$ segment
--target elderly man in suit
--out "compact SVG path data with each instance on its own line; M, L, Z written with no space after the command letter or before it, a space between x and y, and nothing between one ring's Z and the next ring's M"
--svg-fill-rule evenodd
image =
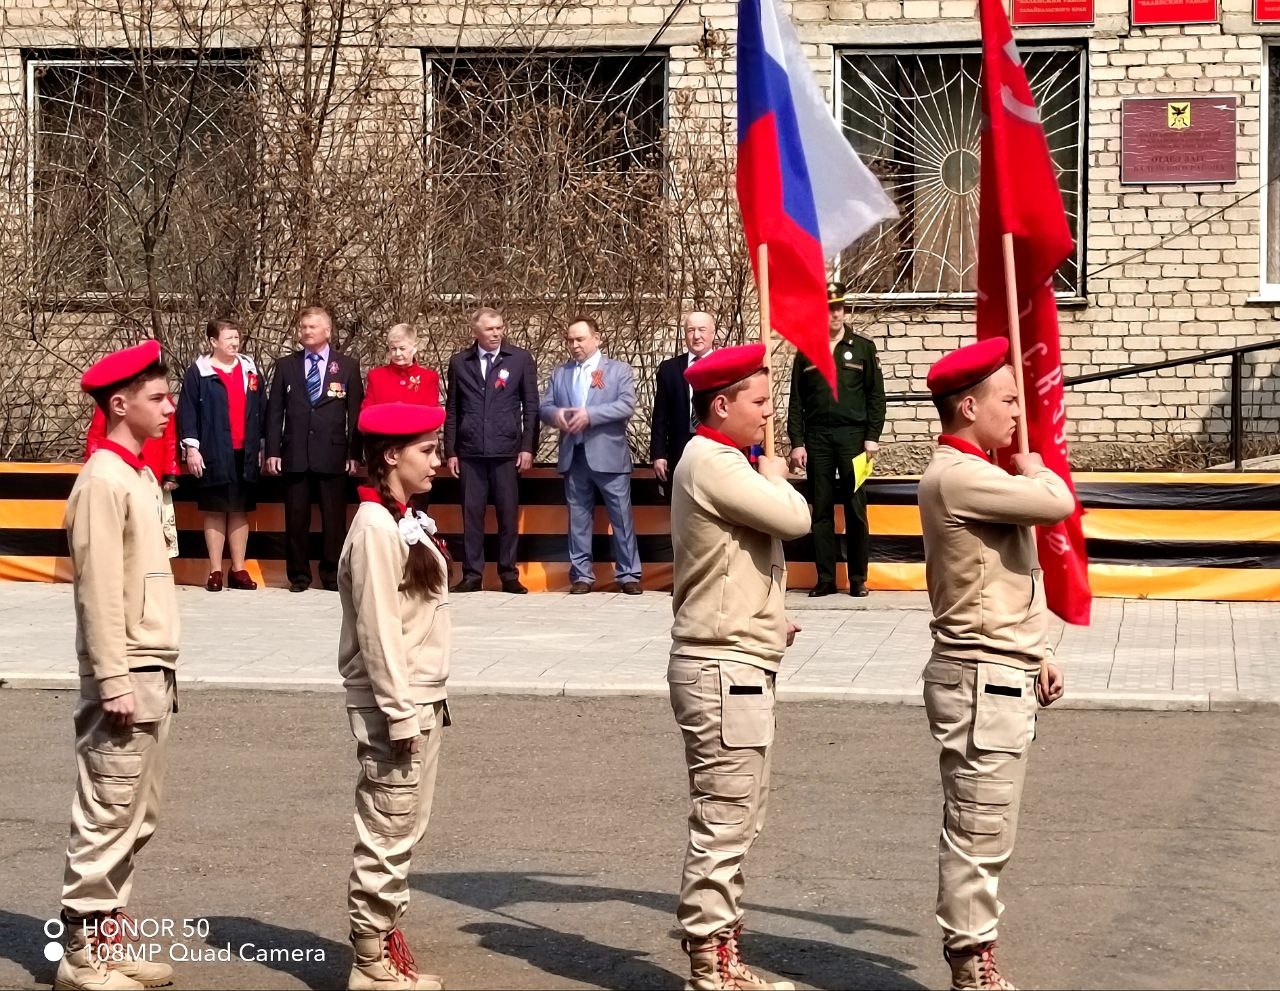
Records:
M538 396L536 364L528 351L505 342L505 325L501 312L485 307L472 314L473 344L454 354L448 365L444 441L448 470L459 479L463 514L463 575L453 592L475 592L482 588L484 566L485 510L491 501L495 509L498 531L498 571L504 593L526 594L517 570L518 512L518 474L531 468L538 439Z
M266 474L283 475L284 488L287 574L292 592L306 591L312 580L309 548L311 508L314 497L320 504L322 544L319 572L324 589L336 592L338 563L346 529L346 478L358 469L359 437L356 424L364 393L358 360L331 349L332 320L325 308L313 305L299 312L295 329L301 349L277 361L267 405L265 435Z
M656 376L656 393L651 426L650 455L652 466L665 494L670 498L670 478L697 426L692 404L692 393L684 377L685 370L714 350L716 327L714 317L707 312L693 311L684 318L684 351L659 363Z
M595 580L592 559L593 518L597 490L605 503L612 528L616 578L620 591L630 595L641 595L641 566L632 516L630 481L632 463L627 437L627 425L635 409L634 372L628 364L606 357L600 350L600 331L595 319L581 315L568 324L564 336L571 358L552 372L550 388L541 405L541 421L560 430L557 470L563 475L569 516L569 545L571 594L589 593Z

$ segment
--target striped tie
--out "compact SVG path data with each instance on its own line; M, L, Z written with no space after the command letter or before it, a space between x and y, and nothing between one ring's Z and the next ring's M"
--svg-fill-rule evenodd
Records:
M320 355L311 353L308 357L309 367L306 378L306 384L311 403L313 407L319 400L321 393L321 377L319 369Z

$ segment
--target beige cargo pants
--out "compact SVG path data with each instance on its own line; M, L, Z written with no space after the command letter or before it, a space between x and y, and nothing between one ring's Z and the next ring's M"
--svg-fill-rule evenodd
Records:
M770 748L774 735L774 674L743 662L672 658L668 671L671 705L684 739L691 800L688 840L677 916L689 938L704 938L738 926L742 918L741 901L744 889L743 863L752 843L763 827L769 786Z
M93 679L87 679L74 715L77 786L72 808L61 906L68 916L82 917L126 907L132 890L136 854L147 844L157 827L166 759L166 746L176 695L172 670L131 671L134 690L135 722L131 727L117 728L106 716L94 693Z
M360 770L356 787L354 864L349 880L348 906L351 931L358 934L384 934L396 928L410 901L408 878L412 851L426 833L432 807L443 729L448 724L447 705L443 700L418 706L421 735L419 752L400 759L393 759L386 716L377 708L348 709L350 725L356 740Z
M1030 742L1034 739L1037 704L1034 691L1036 673L994 663L963 663L934 656L924 668L924 700L932 734L941 745L940 768L944 799L943 827L939 840L939 881L936 913L948 950L967 950L996 939L999 919L1004 907L997 897L998 880L1013 851Z

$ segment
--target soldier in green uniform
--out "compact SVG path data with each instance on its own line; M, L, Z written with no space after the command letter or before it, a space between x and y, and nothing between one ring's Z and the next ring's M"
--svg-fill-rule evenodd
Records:
M855 491L852 459L860 453L876 454L886 411L884 383L874 342L845 326L845 287L839 282L828 283L830 340L837 374L838 400L817 368L800 353L796 357L792 374L788 421L792 469L805 469L811 481L812 531L818 582L809 594L813 597L835 594L837 548L835 526L835 505L838 492L845 509L849 594L860 597L868 595L866 584L869 550L865 489Z

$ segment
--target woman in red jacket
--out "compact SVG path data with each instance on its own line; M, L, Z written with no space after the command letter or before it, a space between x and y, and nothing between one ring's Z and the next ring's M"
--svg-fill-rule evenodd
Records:
M411 324L402 323L392 326L387 335L388 364L370 369L362 408L394 402L409 403L419 405L440 406L439 376L436 372L415 363L417 337Z

